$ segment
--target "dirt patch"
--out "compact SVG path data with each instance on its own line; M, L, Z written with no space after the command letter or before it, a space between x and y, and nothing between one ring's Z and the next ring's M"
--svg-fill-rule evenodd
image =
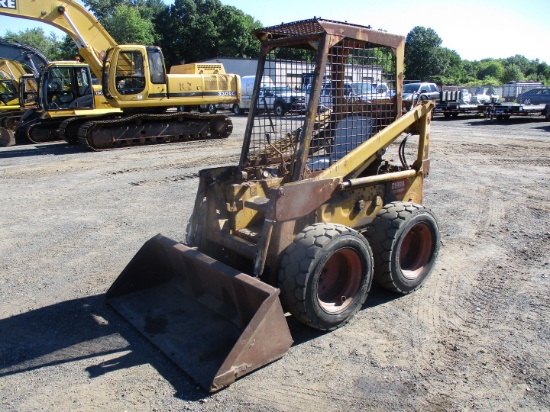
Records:
M227 140L141 147L96 153L59 143L0 148L0 356L0 403L2 411L80 411L259 410L263 411L332 410L550 410L550 316L550 123L537 119L516 119L496 123L481 118L435 119L432 124L430 177L426 180L425 204L436 213L443 233L440 259L425 286L411 295L400 297L374 287L363 310L347 326L328 334L316 332L289 320L295 344L283 359L267 366L214 395L208 395L105 304L104 293L143 243L158 232L181 241L191 212L200 169L212 165L237 164L246 118L234 117L234 134Z

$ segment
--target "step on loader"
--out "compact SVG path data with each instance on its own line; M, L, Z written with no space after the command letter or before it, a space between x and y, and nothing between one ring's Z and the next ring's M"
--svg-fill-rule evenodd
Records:
M402 100L404 38L361 26L316 18L255 30L261 45L255 85L239 165L200 170L196 199L183 244L157 235L145 244L107 292L108 303L209 392L219 390L240 377L282 357L293 343L285 316L290 316L315 329L329 331L345 325L364 304L373 280L385 288L404 295L422 286L432 269L439 251L440 235L437 221L430 209L422 205L423 181L429 170L428 154L431 101L422 101L404 110ZM292 110L279 117L269 105L259 80L268 77L273 80L273 92L279 87L299 95L308 92L306 110ZM376 84L386 85L382 93Z

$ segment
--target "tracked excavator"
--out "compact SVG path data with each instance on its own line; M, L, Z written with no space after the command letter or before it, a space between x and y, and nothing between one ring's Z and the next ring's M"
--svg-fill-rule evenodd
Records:
M0 146L14 145L13 132L5 129L5 125L10 123L10 119L19 119L23 113L20 103L20 91L21 79L28 76L34 79L33 74L28 74L30 69L25 66L18 61L6 59L0 51ZM36 82L33 84L36 86Z
M0 78L3 85L0 106L0 124L2 126L3 116L14 116L22 114L20 98L19 94L20 90L20 86L26 83L20 79L27 78L32 83L27 86L29 91L36 95L37 89L36 80L31 80L39 77L40 70L44 68L48 62L46 58L40 51L35 48L1 38L0 39Z
M4 59L0 52L0 116L18 111L20 110L19 97L19 84L18 79L29 72L20 63L5 58Z
M0 39L0 76L4 84L7 84L1 93L8 93L2 97L2 103L0 103L0 126L4 116L15 116L23 114L19 98L20 85L25 84L21 80L22 76L28 79L32 84L28 84L28 90L35 96L37 91L36 80L31 80L38 77L40 71L47 65L48 61L40 51L35 48L1 38ZM11 98L8 105L6 99Z
M112 108L103 97L100 92L100 86L92 86L95 90L90 89L92 76L88 65L77 61L51 62L37 49L18 43L0 39L0 58L9 58L13 65L17 65L18 70L14 76L15 87L18 91L18 99L12 106L13 110L4 112L0 117L0 146L10 146L16 143L38 143L61 139L58 134L57 130L61 121L69 116L78 116L80 112L76 110L68 110L62 105L72 105L73 109L77 109L93 103L95 113L123 113L120 109ZM59 84L63 84L62 90L55 92ZM43 86L43 91L38 90Z
M125 145L213 138L226 138L231 134L232 124L229 116L194 113L166 113L166 108L182 106L225 103L230 104L238 102L240 98L240 76L225 73L221 64L213 68L196 64L179 74L167 74L161 49L155 46L131 45L118 45L93 15L80 4L72 0L20 0L16 2L0 3L0 15L4 15L44 22L62 30L74 40L80 53L95 76L100 81L101 91L94 91L91 81L79 68L69 71L51 69L51 75L41 75L38 90L38 100L41 107L35 116L18 127L17 132L33 140L33 133L49 135L51 130L70 142L77 141L94 150L102 150ZM101 94L106 100L108 107L96 108L93 95ZM80 83L85 76L86 82Z
M251 372L284 356L293 343L287 322L289 316L310 327L327 332L346 325L363 306L373 281L398 294L408 294L423 285L434 267L440 246L440 232L435 214L423 204L424 179L429 173L430 114L434 106L431 101L422 101L404 113L402 105L404 37L362 26L317 18L254 30L253 34L260 42L260 53L254 89L239 164L201 170L194 206L183 243L158 234L145 243L105 294L109 304L205 389L214 392ZM313 73L306 113L288 112L275 118L265 107L265 90L260 87L263 77L273 79L273 88L289 86L289 100L303 73ZM374 80L382 80L393 93L382 96L370 86ZM356 89L372 92L349 93L349 82L365 85ZM287 56L301 56L298 61Z

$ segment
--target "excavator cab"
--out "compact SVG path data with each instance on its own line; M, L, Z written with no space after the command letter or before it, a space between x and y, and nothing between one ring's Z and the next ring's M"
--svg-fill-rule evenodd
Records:
M79 63L74 64L61 62L48 64L40 79L39 92L39 99L41 108L45 111L54 111L85 109L94 109L94 96L92 86L92 79L90 70L87 65Z
M16 87L16 82L10 79L0 79L0 106L8 106L13 105L18 103L17 100L18 93Z
M154 46L120 45L107 50L103 64L103 93L109 99L118 99L124 101L137 101L162 99L167 97L166 88L166 73L163 56L160 48Z
M2 111L11 110L18 110L18 100L17 102L19 86L17 81L19 76L24 73L23 67L16 62L10 61L0 57L0 108Z

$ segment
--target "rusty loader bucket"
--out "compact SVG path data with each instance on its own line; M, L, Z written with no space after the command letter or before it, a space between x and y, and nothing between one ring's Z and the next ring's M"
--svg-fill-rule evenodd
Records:
M107 292L107 302L206 390L213 392L229 385L240 377L282 357L293 343L278 296L279 291L255 278L240 272L196 250L158 234L145 243Z

